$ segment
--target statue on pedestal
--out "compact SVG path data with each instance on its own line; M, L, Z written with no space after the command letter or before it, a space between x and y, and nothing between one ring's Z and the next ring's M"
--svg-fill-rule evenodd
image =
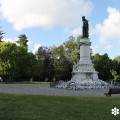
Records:
M89 36L88 29L89 31L89 27L88 20L84 17L86 16L82 16L83 25L82 30L82 37L84 38L88 38Z

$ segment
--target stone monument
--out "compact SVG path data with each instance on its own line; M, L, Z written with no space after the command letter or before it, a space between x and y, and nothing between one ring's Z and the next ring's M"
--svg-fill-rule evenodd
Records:
M95 70L92 63L91 58L90 49L91 43L89 37L89 28L88 19L87 21L84 15L82 18L83 23L82 30L82 39L80 41L80 61L79 59L78 63L74 63L72 73L72 77L70 81L61 83L56 86L59 88L63 88L67 89L65 88L72 89L84 89L99 88L103 88L110 87L110 85L106 82L103 81L98 78L98 72L96 71Z

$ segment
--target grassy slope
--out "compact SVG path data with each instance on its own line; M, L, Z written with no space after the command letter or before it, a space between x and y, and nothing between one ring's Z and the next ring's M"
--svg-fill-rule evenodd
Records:
M120 114L116 116L111 115L111 109L115 107L119 108L120 110L120 97L55 97L49 96L29 95L24 95L6 94L0 93L0 120L119 120L120 118Z

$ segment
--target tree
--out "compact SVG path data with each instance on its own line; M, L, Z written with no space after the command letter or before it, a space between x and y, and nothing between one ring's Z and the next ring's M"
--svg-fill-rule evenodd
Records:
M120 56L118 56L114 58L114 61L118 61L116 62L120 63Z
M114 58L113 61L113 68L120 76L120 56L118 56Z
M110 70L111 73L114 78L115 81L120 80L120 77L114 69Z
M67 80L68 78L69 69L68 71L69 68L69 63L70 63L69 59L66 55L65 49L63 45L58 46L60 47L55 47L55 45L52 49L52 56L53 60L54 72L54 80Z
M20 81L24 81L28 80L27 81L31 79L29 78L33 78L33 79L35 78L35 74L39 73L39 69L37 72L36 69L37 65L37 61L36 57L33 53L29 52L27 52L25 47L23 46L17 46L17 50L15 55L15 59L17 67L16 75L15 76L14 80ZM35 73L36 72L38 73Z
M26 48L29 46L27 45L28 41L27 38L25 34L22 34L18 36L19 40L16 42L22 46L24 46Z
M82 38L82 35L79 35L77 38L77 43L79 43Z
M38 76L40 76L42 81L52 81L53 75L54 77L53 63L53 59L51 55L51 48L43 46L42 46L38 48L38 50L35 55L36 55L36 57L38 60L38 64L42 65L41 66L40 72L41 71L40 73L43 75L38 74L40 75Z
M54 60L53 64L54 68L54 79L57 80L65 80L63 81L70 80L71 78L72 73L71 75L72 70L73 62L78 62L80 54L79 55L80 51L80 48L78 44L78 43L79 39L78 42L75 38L76 37L70 36L66 42L65 42L61 45L57 47L55 46L52 47L52 52L51 50L53 60ZM79 38L80 38L79 36L78 40Z
M4 39L3 34L6 34L4 32L0 30L0 42L2 42L3 37ZM0 28L2 28L1 26Z
M36 60L35 65L34 63L34 68L35 68L33 72L33 80L38 81L42 81L42 83L45 79L44 72L44 65L42 60Z
M78 62L78 61L80 58L80 49L79 45L80 37L79 35L76 41L75 37L71 36L70 36L67 41L63 43L64 49L65 49L66 57L69 58L70 61L73 65L73 62Z
M35 69L37 62L37 60L34 54L33 53L29 53L27 52L25 47L23 46L18 46L14 43L7 42L4 42L0 43L0 77L1 75L4 79L4 80L6 79L10 81L14 81L12 80L19 81L28 80L33 77L34 77L35 72L34 74L34 72L36 68Z
M97 54L92 57L92 59L94 66L95 70L99 72L98 77L99 75L99 78L106 81L107 80L111 79L112 77L111 73L110 72L110 71L113 67L113 63L111 59L108 57L107 53L103 55L101 55L97 53Z
M29 80L30 80L30 78L34 79L35 75L35 71L36 73L37 72L37 74L39 71L38 72L36 71L36 69L37 60L35 55L33 53L29 52L29 53L24 54L21 59L20 62L21 62L20 66L21 64L21 74L22 72L21 76L22 74L21 79L24 75L24 79Z
M51 49L47 47L43 46L41 46L41 48L40 46L35 54L37 58L37 59L41 60L39 59L43 60L49 56L50 58L50 55Z
M2 76L7 79L12 80L14 76L16 71L17 71L16 66L17 68L15 60L15 56L17 49L17 48L16 44L8 42L2 42L4 43L0 43L0 76Z

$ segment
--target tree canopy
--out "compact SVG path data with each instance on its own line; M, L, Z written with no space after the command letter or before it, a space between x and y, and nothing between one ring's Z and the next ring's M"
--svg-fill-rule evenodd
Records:
M66 81L71 79L71 75L73 64L74 62L78 62L80 58L80 48L79 44L80 40L83 37L79 36L76 38L73 36L68 37L67 41L62 44L58 46L53 46L49 47L43 46L39 47L35 54L28 52L28 40L26 34L22 34L18 36L18 41L16 42L20 44L18 46L16 43L4 42L0 42L0 77L1 77L6 81L26 81L31 79L35 81L53 81L62 80ZM103 56L98 53L93 56L92 57L92 61L97 72L98 70L99 74L99 78L105 81L112 79L119 79L120 73L120 56L118 56L114 59L113 60L109 58L108 54L106 52ZM1 32L1 36L3 35Z
M0 30L0 42L2 42L2 40L4 37L2 36L6 33L2 31L4 30ZM2 28L1 26L0 29Z
M27 42L28 44L27 36L24 34L22 34L17 37L19 38L17 42L19 45L26 47L24 48L27 48L28 47Z

